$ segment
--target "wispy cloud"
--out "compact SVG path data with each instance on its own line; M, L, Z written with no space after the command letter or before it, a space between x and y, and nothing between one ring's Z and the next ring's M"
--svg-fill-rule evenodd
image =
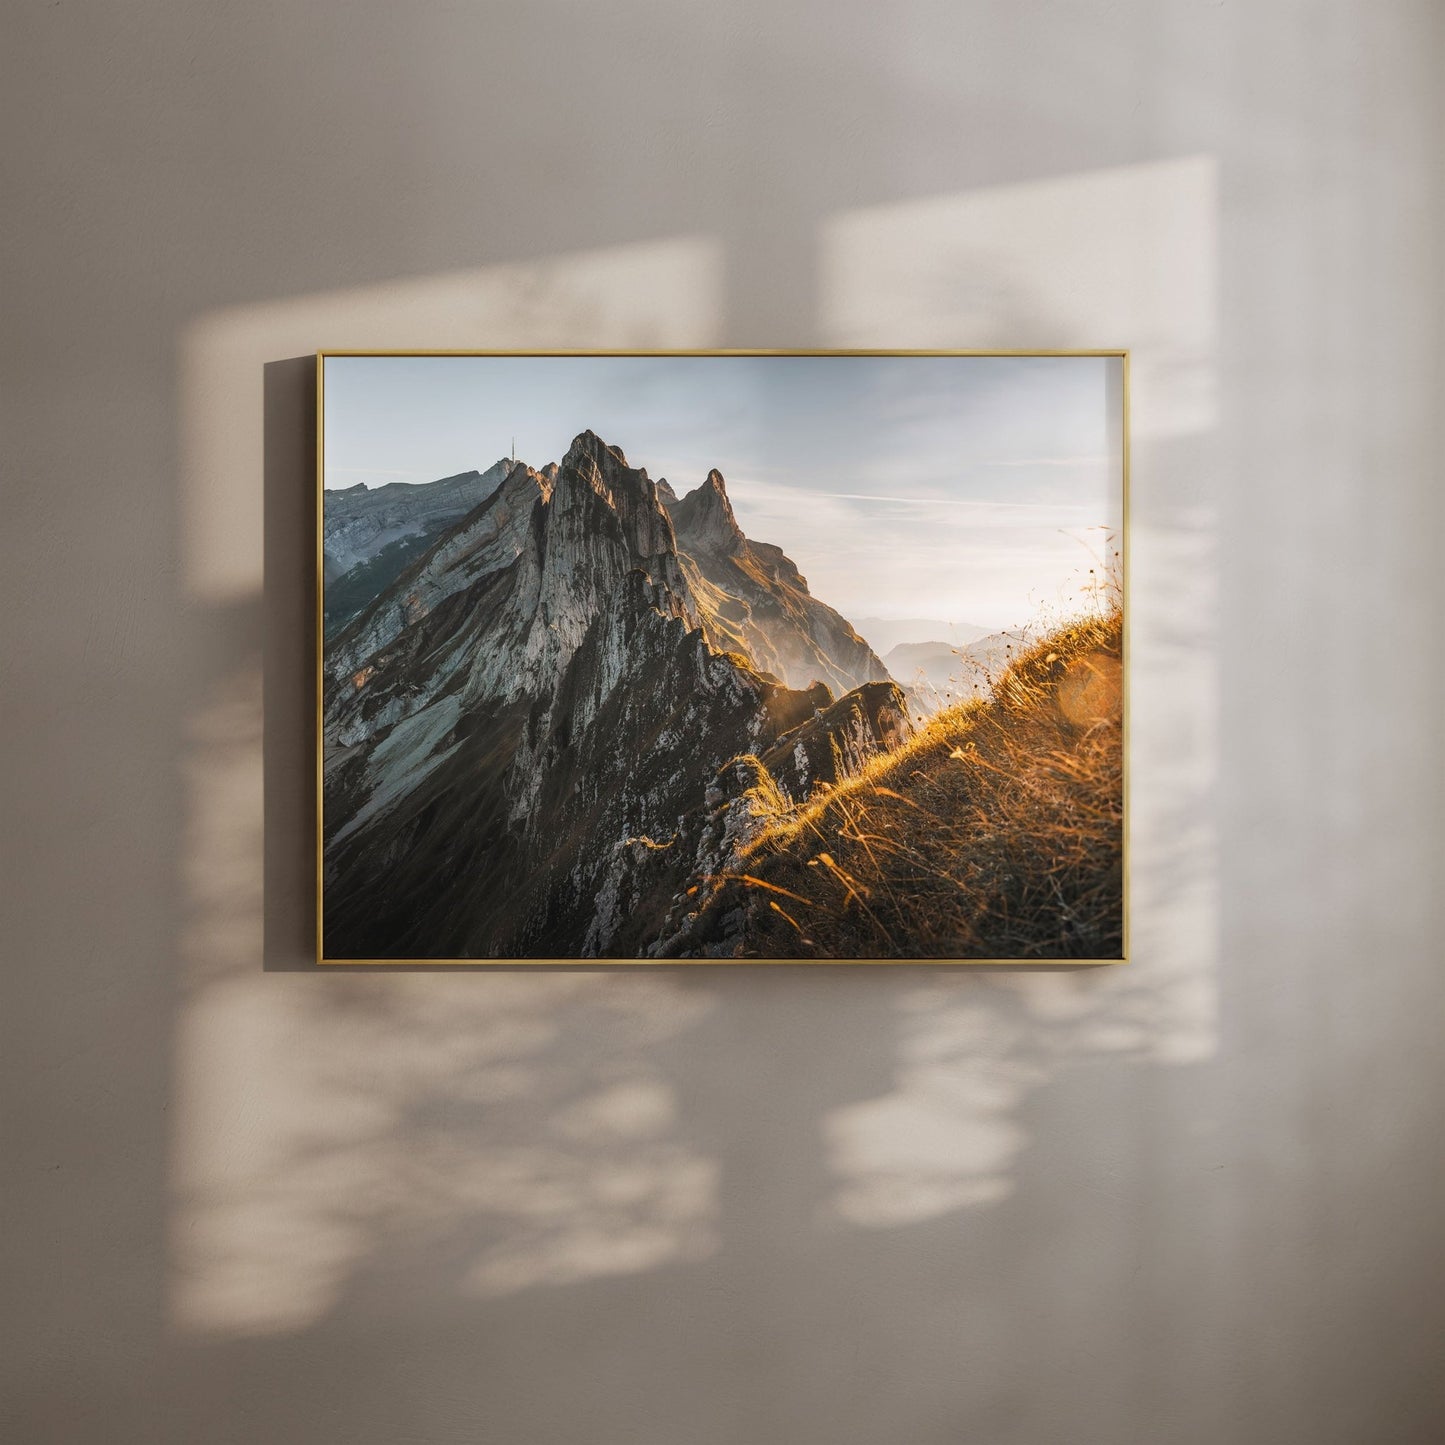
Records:
M741 476L728 484L740 525L749 536L778 544L797 563L815 594L848 616L934 616L995 629L1027 623L1045 604L1066 609L1077 601L1105 525L1103 499L1086 502L997 502L975 499L818 491Z
M1087 512L1090 505L1083 503L1043 503L992 501L931 496L914 497L844 492L823 492L808 492L806 495L908 506L935 507L992 511L1013 511L1054 513L1072 511Z

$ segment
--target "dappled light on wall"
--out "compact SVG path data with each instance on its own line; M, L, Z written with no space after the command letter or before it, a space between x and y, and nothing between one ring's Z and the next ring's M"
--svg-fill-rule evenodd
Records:
M872 1229L916 1223L966 1206L999 1203L1016 1187L1018 1158L1030 1146L1031 1134L1022 1121L1032 1093L1054 1083L1068 1088L1071 1072L1110 1058L1177 1066L1200 1062L1213 1051L1213 1011L1210 991L1175 976L1168 965L1151 958L1103 981L1097 974L1048 973L945 976L903 993L897 1004L893 1087L885 1093L832 1111L823 1124L834 1188L820 1214Z
M311 1325L347 1298L374 1292L397 1311L425 1292L485 1298L705 1258L717 1245L717 1165L688 1141L674 1091L650 1055L709 1008L707 997L664 978L610 978L604 974L332 976L320 991L305 976L238 973L203 984L191 1001L182 1038L184 1111L179 1123L173 1315L178 1325L205 1333L266 1333Z

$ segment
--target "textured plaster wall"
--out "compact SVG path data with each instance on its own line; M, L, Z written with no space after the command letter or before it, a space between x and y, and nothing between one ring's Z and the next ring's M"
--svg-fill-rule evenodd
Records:
M10 2L3 6L3 560L4 856L0 1437L30 1442L616 1442L621 1445L1425 1444L1445 1435L1437 1346L1445 1324L1439 716L1442 387L1440 7L1421 1L985 3L254 4ZM1134 630L1135 963L1107 974L879 970L307 972L309 371L316 346L1087 345L1135 347Z

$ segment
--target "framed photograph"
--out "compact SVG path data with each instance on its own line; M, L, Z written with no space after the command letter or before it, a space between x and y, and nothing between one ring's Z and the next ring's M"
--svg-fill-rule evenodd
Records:
M1122 961L1127 957L1125 663L1128 355L1107 350L1051 353L826 352L318 354L318 948L321 963L943 961Z

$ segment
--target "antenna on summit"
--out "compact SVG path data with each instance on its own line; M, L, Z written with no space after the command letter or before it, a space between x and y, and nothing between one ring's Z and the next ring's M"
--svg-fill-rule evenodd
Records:
M513 435L511 443L511 461L515 463L516 459L515 440L515 436Z

